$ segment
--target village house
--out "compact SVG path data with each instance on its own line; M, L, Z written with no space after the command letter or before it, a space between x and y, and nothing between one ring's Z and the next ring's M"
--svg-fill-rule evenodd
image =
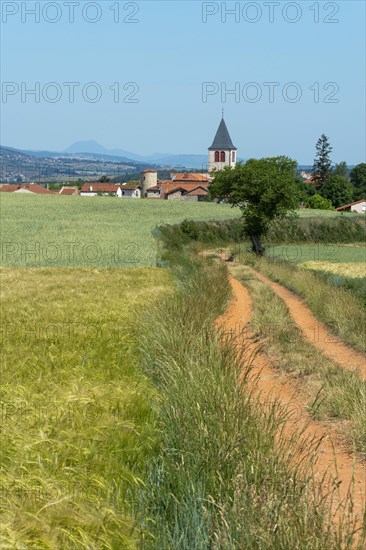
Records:
M336 208L336 210L341 212L344 211L349 211L359 213L366 213L366 199L362 199L357 201L356 201L346 205Z
M181 200L200 201L205 200L208 195L210 181L204 179L202 184L197 183L187 182L179 180L162 180L155 186L146 190L146 198L169 200Z
M204 200L208 195L209 183L204 184L190 183L182 183L179 181L165 181L161 183L160 190L161 198L167 200ZM199 190L199 193L194 193Z
M161 180L155 185L146 189L145 194L147 198L171 200L193 200L191 201L204 200L208 195L209 186L212 180L207 174L193 173L183 173L181 174L171 174L171 180Z
M137 185L134 185L122 184L117 191L117 196L121 198L141 198L142 196L142 191L141 186Z
M208 189L203 187L204 186L200 186L195 189L186 193L184 197L184 200L189 201L197 201L199 202L207 200L208 194Z
M160 184L147 189L145 193L146 198L156 199L160 199L160 190L161 188Z
M208 188L213 179L208 173L170 173L171 180L157 180L157 172L148 170L143 172L141 180L143 181L146 189L144 194L148 198L155 198L170 200L179 200L202 201L208 196ZM146 182L154 183L155 184L146 188ZM150 174L146 177L147 171ZM154 172L154 176L149 175Z
M164 198L168 200L173 200L196 201L203 201L207 199L208 193L208 188L201 186L195 186L191 189L181 186L170 190L166 192Z
M92 197L100 195L100 194L105 195L111 195L116 196L118 187L119 189L119 184L106 183L94 182L89 182L82 185L81 190L81 196L87 196Z

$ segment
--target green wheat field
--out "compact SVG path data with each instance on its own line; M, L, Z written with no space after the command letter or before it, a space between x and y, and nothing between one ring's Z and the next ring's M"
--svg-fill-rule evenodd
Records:
M240 211L227 206L210 203L191 204L182 202L143 200L120 200L108 197L14 196L2 193L0 197L2 265L12 267L58 266L69 267L123 267L156 266L156 242L151 232L161 223L178 223L187 218L199 220L219 220L239 217Z

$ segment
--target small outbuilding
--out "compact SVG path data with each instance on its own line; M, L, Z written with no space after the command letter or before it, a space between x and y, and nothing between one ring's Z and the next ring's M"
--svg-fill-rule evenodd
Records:
M362 199L337 208L335 209L338 211L349 211L359 213L366 213L366 199Z
M115 196L119 198L141 198L141 186L136 185L105 183L98 182L96 183L91 182L83 184L81 191L81 196L96 196L98 195Z

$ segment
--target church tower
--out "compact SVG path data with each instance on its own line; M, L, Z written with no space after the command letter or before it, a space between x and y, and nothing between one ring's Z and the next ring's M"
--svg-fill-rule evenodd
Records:
M220 170L226 166L235 167L237 159L237 149L233 144L223 116L212 144L208 151L208 171L210 172L215 169Z

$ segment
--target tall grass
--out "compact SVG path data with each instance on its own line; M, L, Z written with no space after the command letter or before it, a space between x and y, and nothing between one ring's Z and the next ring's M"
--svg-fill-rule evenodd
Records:
M170 250L163 250L164 262L169 262L177 279L177 291L150 311L142 325L141 351L144 370L155 384L161 397L157 406L163 453L149 462L149 480L142 494L150 536L143 538L141 547L151 549L224 549L255 548L281 549L296 548L329 549L350 547L337 530L330 529L327 506L306 466L310 464L310 458L299 464L294 459L294 442L289 442L279 435L286 411L279 411L277 406L260 408L251 395L247 382L250 371L250 363L244 342L240 354L232 337L221 334L214 328L213 321L224 309L230 294L226 272L222 265L189 257L181 243L175 240Z
M342 268L338 273L337 264L332 264L331 270L329 263L324 270L322 265L319 266L314 264L310 266L309 263L300 266L301 268L314 270L317 276L325 281L332 286L345 289L360 299L366 309L366 264L347 264L347 267L341 264ZM361 274L361 277L355 275Z
M63 269L45 269L27 270L2 269L0 273L2 285L0 413L1 417L0 462L0 548L28 549L114 549L137 548L140 530L140 517L136 515L134 500L144 480L147 460L159 453L159 440L153 404L157 398L156 391L138 368L137 342L139 329L135 314L136 309L147 306L162 295L169 286L170 279L165 271L156 269L119 270Z

